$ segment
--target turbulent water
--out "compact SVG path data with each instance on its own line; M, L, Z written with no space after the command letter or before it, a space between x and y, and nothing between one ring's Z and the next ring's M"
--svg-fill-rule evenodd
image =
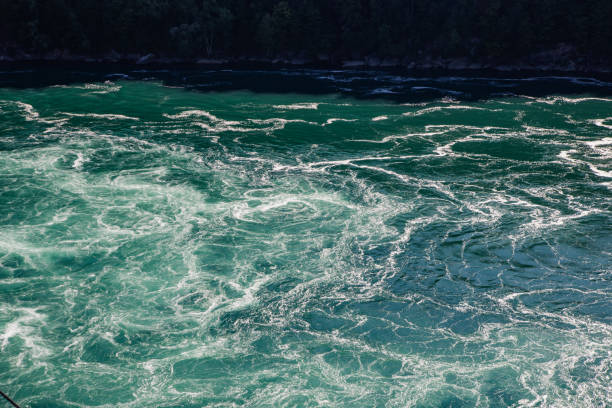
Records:
M128 72L117 74L42 71L0 73L0 388L25 407L225 407L229 406L354 407L609 407L612 394L612 96L612 84L587 78L412 78L365 72Z

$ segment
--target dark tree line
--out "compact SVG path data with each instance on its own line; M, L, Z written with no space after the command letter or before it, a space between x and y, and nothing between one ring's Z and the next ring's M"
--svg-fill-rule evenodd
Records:
M334 58L357 58L370 55L382 57L416 57L424 55L446 57L468 56L473 58L522 56L564 44L574 47L581 54L608 58L612 52L612 0L281 0L0 0L0 48L44 53L56 49L85 54L154 52L160 55L187 57L210 56L290 56L313 57L324 55Z

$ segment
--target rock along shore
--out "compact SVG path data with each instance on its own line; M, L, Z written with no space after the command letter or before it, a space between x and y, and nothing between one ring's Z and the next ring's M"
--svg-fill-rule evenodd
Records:
M185 58L171 57L149 53L143 54L133 53L121 54L114 51L100 55L90 55L74 54L67 51L57 50L45 53L14 52L10 55L0 49L0 63L48 62L69 63L124 63L140 65L155 65L196 64L204 66L255 66L338 69L394 69L460 71L479 71L488 70L504 72L538 71L543 72L612 73L612 62L603 58L597 61L577 54L572 49L560 47L549 51L542 52L512 61L490 58L479 59L471 58L436 58L427 56L420 58L382 58L373 56L357 59L338 59L321 54L315 58L289 57L266 57L248 56L221 58L211 58L201 57Z

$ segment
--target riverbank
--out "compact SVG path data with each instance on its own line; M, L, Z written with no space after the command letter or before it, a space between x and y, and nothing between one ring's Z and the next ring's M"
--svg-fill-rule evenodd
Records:
M197 65L215 67L267 67L276 68L283 67L337 69L394 69L417 70L467 71L530 72L594 73L607 74L612 73L612 61L602 57L598 59L578 54L572 47L560 47L512 60L496 58L447 58L428 56L417 58L386 58L375 56L351 59L336 58L321 54L314 58L298 56L280 56L272 57L250 56L208 58L202 57L180 57L160 55L152 53L120 53L113 51L104 54L94 55L75 54L68 51L57 50L44 53L8 52L0 50L0 63L114 63L144 65Z

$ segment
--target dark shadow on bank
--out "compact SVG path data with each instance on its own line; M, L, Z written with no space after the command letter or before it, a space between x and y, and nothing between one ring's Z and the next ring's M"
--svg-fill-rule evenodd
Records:
M188 65L174 65L168 66L80 63L44 63L0 64L0 87L19 88L40 88L49 86L124 80L159 81L166 85L202 92L220 92L246 90L258 93L296 93L316 95L334 94L363 99L381 99L402 103L414 103L438 100L445 97L470 101L519 96L542 97L553 95L572 95L589 94L597 96L612 96L612 75L607 74L477 71L413 71L393 69L385 70L345 70L317 68L281 68L262 65L211 67Z

